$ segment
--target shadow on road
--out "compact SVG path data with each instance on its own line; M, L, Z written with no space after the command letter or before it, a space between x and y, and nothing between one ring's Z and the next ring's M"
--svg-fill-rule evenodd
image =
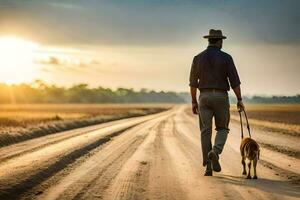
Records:
M223 182L227 184L231 184L240 186L245 187L250 187L263 191L270 193L282 195L286 195L292 197L300 197L300 186L298 185L293 184L289 181L273 180L263 178L255 179L257 180L249 179L245 179L244 177L228 175L221 175L219 176L214 176L218 179Z

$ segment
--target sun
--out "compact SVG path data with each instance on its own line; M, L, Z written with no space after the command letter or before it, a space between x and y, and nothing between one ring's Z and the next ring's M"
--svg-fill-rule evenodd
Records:
M0 82L3 82L11 84L14 83L28 82L33 80L36 73L36 70L33 63L34 59L35 52L38 48L39 45L36 43L25 39L14 37L0 37L0 53L1 57L0 62Z

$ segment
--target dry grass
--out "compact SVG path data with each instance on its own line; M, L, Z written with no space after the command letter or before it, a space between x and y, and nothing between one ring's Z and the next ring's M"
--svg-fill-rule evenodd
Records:
M28 105L0 105L0 146L4 146L12 144L37 137L40 137L45 135L67 130L101 123L124 118L139 116L160 112L172 107L172 104L91 104L40 104Z
M249 118L254 119L267 121L274 122L291 124L300 125L300 104L278 104L264 105L260 104L256 105L254 104L246 105L246 110L249 117ZM231 106L232 114L238 115L237 114L235 106L235 105Z
M166 104L24 104L14 105L8 104L10 105L0 105L0 128L11 127L25 127L42 123L62 120L83 119L88 118L105 116L126 115L134 115L138 114L142 115L155 112L169 107L172 105Z
M288 134L299 136L300 134L300 104L270 104L272 105L266 104L257 104L259 105L254 104L246 105L246 109L250 123L267 129L272 131L276 131L284 133L290 133ZM235 104L231 106L232 119L239 120L237 110L236 112Z

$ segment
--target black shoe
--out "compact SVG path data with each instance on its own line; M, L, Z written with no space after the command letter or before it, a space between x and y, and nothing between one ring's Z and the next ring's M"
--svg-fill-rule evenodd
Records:
M219 172L221 171L221 167L219 162L219 158L217 154L216 154L214 150L212 150L208 153L208 157L212 164L212 167L214 171Z
M204 176L212 176L213 174L212 170L208 171L210 170L206 170L204 174Z
M211 161L207 161L206 166L206 168L204 176L212 176L213 174L211 163Z

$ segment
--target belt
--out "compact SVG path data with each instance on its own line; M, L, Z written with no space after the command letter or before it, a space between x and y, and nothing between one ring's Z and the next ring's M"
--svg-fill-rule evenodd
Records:
M201 93L205 92L209 92L216 93L214 92L219 93L227 93L227 90L219 89L207 88L203 88L205 89L200 89L200 92L203 92Z

